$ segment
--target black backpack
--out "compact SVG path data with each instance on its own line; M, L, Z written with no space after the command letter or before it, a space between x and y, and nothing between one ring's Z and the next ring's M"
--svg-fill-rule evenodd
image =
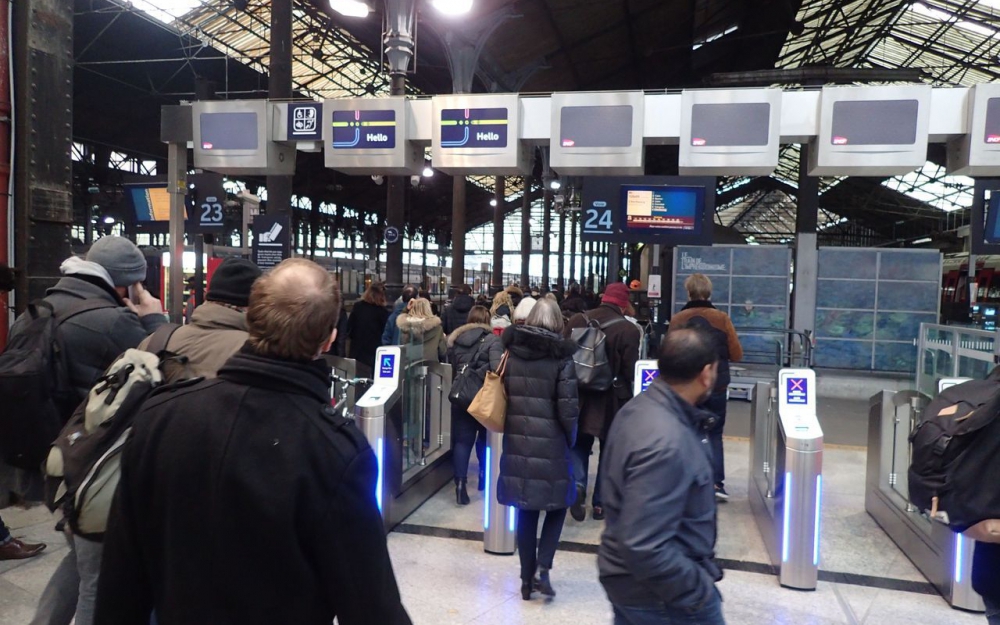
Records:
M985 519L1000 518L1000 490L996 486L1000 479L1000 383L990 379L971 381L946 389L923 411L921 421L910 434L911 460L908 472L909 500L915 506L959 533Z
M704 331L709 333L715 346L719 359L715 392L720 392L726 390L731 381L731 377L729 359L730 357L728 336L726 332L715 327L704 317L695 314L686 324L685 327L690 328L699 328Z
M59 332L59 326L77 315L94 310L118 307L113 302L95 299L81 301L56 314L51 304L43 299L29 304L24 325L12 336L6 348L0 356L0 395L3 399L3 409L0 413L0 455L8 465L36 471L44 460L50 444L59 433L67 414L71 412L80 399L70 380L65 350Z
M627 321L624 317L618 317L601 324L582 313L588 325L581 328L574 328L571 332L571 339L577 346L573 359L577 379L578 389L593 392L604 392L611 388L615 379L615 373L612 369L607 353L607 338L604 330L615 324Z
M479 341L479 345L468 362L458 369L453 381L449 397L452 403L464 409L468 408L483 385L489 366L488 359L485 364L478 363L486 345L487 336L484 335Z

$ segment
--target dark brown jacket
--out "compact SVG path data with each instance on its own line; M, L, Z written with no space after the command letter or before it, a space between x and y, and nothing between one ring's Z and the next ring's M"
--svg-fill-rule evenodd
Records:
M601 392L579 391L580 415L580 431L589 435L604 439L618 410L632 397L632 392L635 364L638 359L642 332L628 319L610 326L604 330L607 342L606 347L608 358L616 377L613 387L607 391ZM573 329L585 327L590 319L603 325L611 320L624 318L621 309L614 305L603 304L591 311L574 315L568 322L564 331L564 337L570 337Z
M692 301L681 311L674 315L670 322L671 327L683 327L695 316L700 316L707 320L713 327L726 333L728 341L729 362L740 362L743 357L743 351L735 328L729 316L725 313L715 308L710 302Z

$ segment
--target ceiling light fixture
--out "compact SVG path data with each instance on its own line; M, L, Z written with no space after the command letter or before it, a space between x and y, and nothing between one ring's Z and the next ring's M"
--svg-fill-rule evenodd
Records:
M443 14L456 16L468 13L471 9L473 4L473 0L433 0L432 5Z
M561 183L559 179L555 177L550 183L550 188L553 190L559 190L561 187Z
M495 207L497 206L497 202L496 198L492 198L490 201L490 203L491 207Z
M423 170L422 174L423 176L428 178L433 177L434 173L434 170L428 164Z
M362 18L367 17L371 10L367 3L359 0L330 0L330 5L333 10L347 17L357 17Z

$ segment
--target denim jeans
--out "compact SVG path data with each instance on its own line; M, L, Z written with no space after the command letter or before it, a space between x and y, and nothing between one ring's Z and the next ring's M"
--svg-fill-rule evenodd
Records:
M517 545L521 568L521 581L532 579L538 567L552 569L555 553L558 545L565 519L567 510L563 509L546 512L543 524L540 542L538 538L538 528L541 512L529 510L518 510L517 537Z
M1000 625L1000 603L993 602L989 599L984 597L985 609L985 614L989 625Z
M67 532L65 536L69 546L69 551L50 579L40 598L38 609L30 625L68 625L76 616L75 625L93 625L94 613L103 548L103 544L76 537Z
M467 479L471 451L474 445L481 472L484 468L486 441L487 432L484 427L463 409L453 404L451 408L453 435L453 452L452 456L454 475L454 479Z
M727 408L727 394L725 390L713 394L700 407L718 417L718 422L708 433L709 444L712 457L713 475L714 483L721 486L725 480L723 440L723 430L725 425Z
M577 485L582 487L585 492L588 483L589 463L596 437L578 431L576 442L572 450L573 472ZM600 492L600 480L603 458L599 451L598 469L595 480L592 501L593 507L600 507L602 503Z
M614 625L725 625L721 607L721 599L717 590L710 599L699 609L693 611L681 608L673 608L665 605L644 607L613 606L615 616Z

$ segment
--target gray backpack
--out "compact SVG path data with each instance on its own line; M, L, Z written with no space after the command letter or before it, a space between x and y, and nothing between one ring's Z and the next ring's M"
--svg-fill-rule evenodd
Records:
M578 345L573 357L577 379L578 389L593 392L604 392L611 388L616 376L611 366L607 353L607 337L604 330L615 324L627 321L623 316L601 324L584 314L587 325L581 328L574 328L571 333L571 340Z

